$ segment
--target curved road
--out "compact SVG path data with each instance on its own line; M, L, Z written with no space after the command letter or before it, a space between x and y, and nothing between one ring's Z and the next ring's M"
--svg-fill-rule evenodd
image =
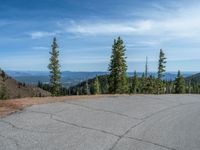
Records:
M64 102L49 104L37 105L27 108L21 112L9 116L4 118L0 119L0 150L55 150L139 150L200 150L200 96L196 95L162 95L158 96L150 95L137 95L135 96L112 96L112 97L84 100L68 100Z

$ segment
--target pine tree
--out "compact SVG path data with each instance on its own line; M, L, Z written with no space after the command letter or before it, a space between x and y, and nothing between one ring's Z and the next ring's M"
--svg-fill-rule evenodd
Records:
M148 76L148 57L146 57L145 72L145 78L149 77Z
M142 73L142 75L140 79L139 87L140 93L145 94L146 84L146 82L145 73Z
M99 77L97 75L94 82L94 93L95 95L100 94L100 88Z
M51 47L52 47L52 51L50 53L51 56L50 61L50 65L49 63L48 67L50 71L50 83L52 87L52 90L51 91L53 96L58 96L60 94L61 82L60 83L61 74L59 60L58 61L59 51L57 50L58 46L56 40L56 38L54 38L53 41L53 43Z
M151 74L146 80L146 86L145 87L146 91L145 89L146 92L144 93L150 94L154 94L155 92L155 79Z
M129 91L126 74L127 69L125 53L126 50L124 44L123 46L123 41L119 36L117 40L115 39L113 44L112 49L111 61L108 69L110 73L109 80L109 89L110 93L114 93L115 94L120 93L118 94L126 93Z
M83 89L83 94L88 95L92 94L90 92L90 88L88 83L88 79L84 84ZM79 94L80 94L80 93L79 92Z
M157 86L157 94L161 94L164 93L164 84L162 80L164 76L166 65L165 67L166 62L166 58L164 53L162 49L160 49L159 60L158 67L158 71Z
M185 93L185 81L183 77L180 72L179 70L175 81L175 93L177 94L181 94Z
M158 72L158 79L161 80L162 80L162 79L164 76L164 74L166 66L165 67L166 62L166 58L164 53L162 49L160 49L159 59Z
M138 92L139 81L138 78L137 73L135 70L134 75L132 81L132 93L135 94Z

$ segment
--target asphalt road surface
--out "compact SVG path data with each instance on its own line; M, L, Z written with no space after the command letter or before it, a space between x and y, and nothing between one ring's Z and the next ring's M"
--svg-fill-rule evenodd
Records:
M148 95L137 95L135 96L117 96L83 100L68 100L64 102L54 103L50 104L36 105L27 108L21 112L0 119L0 150L84 150L200 150L200 96L196 95L164 95L160 96Z

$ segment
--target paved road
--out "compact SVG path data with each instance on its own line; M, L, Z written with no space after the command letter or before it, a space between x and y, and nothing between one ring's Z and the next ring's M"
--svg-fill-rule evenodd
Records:
M200 96L196 95L165 95L161 96L147 95L138 95L134 96L125 96L101 98L97 99L66 101L60 103L37 105L27 108L23 111L12 115L2 119L0 119L0 150L85 150L200 150Z

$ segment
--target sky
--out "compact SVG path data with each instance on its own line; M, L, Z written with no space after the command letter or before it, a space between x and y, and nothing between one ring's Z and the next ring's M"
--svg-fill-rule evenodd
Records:
M8 0L0 0L0 67L5 70L46 71L49 61L52 39L56 36L59 47L61 70L66 71L107 71L108 65L110 61L111 50L114 39L119 36L125 41L128 71L144 71L146 55L148 57L149 71L157 71L159 51L162 48L166 55L167 59L166 71L200 71L200 13L200 0L100 0Z

